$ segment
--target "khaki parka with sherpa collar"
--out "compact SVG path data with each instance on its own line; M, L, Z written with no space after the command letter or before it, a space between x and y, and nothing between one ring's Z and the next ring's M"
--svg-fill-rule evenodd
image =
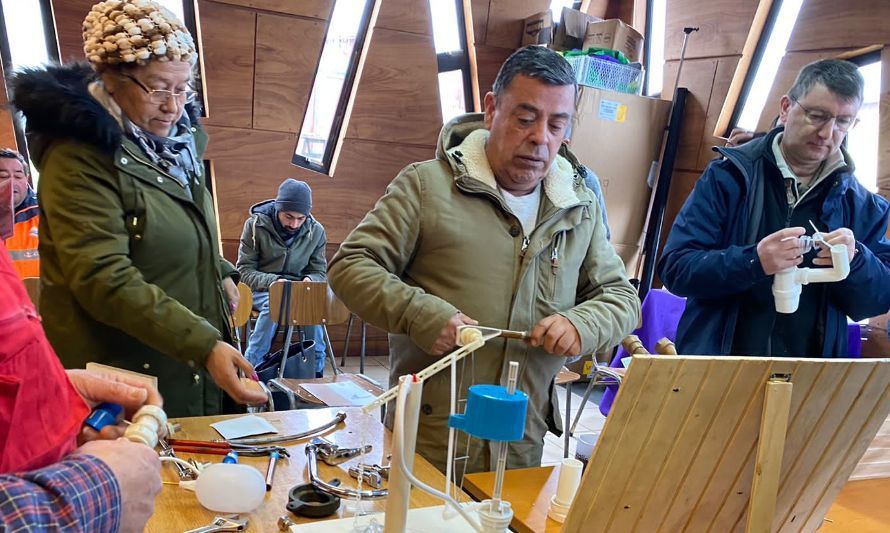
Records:
M87 90L96 77L87 65L78 65L25 71L14 76L14 104L27 118L29 148L41 175L39 184L41 276L42 286L40 309L47 336L66 368L78 368L92 361L156 376L169 416L211 415L221 412L222 393L203 366L216 341L229 339L225 297L221 287L221 278L236 273L232 265L221 258L212 198L205 185L206 176L192 176L191 196L177 180L153 164L135 143L125 136L117 120ZM207 138L197 124L196 107L189 106L198 153L203 153Z
M277 215L274 205L275 200L266 200L251 207L250 216L245 222L240 241L238 258L236 266L241 275L241 280L254 292L268 291L271 284L285 274L299 278L308 277L314 281L326 281L327 264L325 254L326 234L323 226L309 214L288 246L276 230L274 219Z
M483 149L488 136L479 113L453 119L440 133L436 159L407 166L392 182L381 199L345 241L329 266L329 278L335 292L349 308L367 321L390 332L391 368L389 385L396 385L398 376L416 372L435 361L428 353L448 320L459 310L485 326L514 330L530 330L541 319L558 312L569 319L581 335L583 354L614 346L636 326L640 311L637 295L627 279L622 262L607 241L598 203L583 183L580 164L565 148L544 181L537 224L530 235L524 235L521 225L500 194ZM553 379L566 360L515 340L494 339L477 352L461 374L463 388L472 383L506 383L506 370L511 360L520 363L519 388L530 395L524 441L510 443L509 468L540 466L544 436L548 428L559 431L559 419ZM450 373L444 370L424 384L416 449L441 470L445 466ZM493 452L477 440L472 441L468 471L493 469Z

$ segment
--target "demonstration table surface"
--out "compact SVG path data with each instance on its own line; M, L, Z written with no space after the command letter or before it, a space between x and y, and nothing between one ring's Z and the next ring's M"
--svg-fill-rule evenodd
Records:
M390 452L391 433L382 426L376 413L364 416L359 408L321 408L258 414L270 422L282 434L294 433L317 427L331 420L340 409L348 414L343 423L325 432L323 436L341 446L352 447L361 446L362 430L366 431L366 442L374 447L371 453L336 466L330 466L320 461L318 465L319 476L326 480L338 478L345 487L356 487L356 480L348 476L348 467L363 461L368 464L388 464L385 458ZM276 532L278 516L286 515L299 524L312 520L296 516L285 509L292 486L308 483L305 446L309 439L282 443L292 456L278 461L272 488L259 508L248 515L249 525L246 531L259 532ZM172 464L165 463L162 467L162 479L165 483L155 502L155 512L146 527L146 532L181 532L206 525L218 514L207 510L200 506L194 493L176 486L178 477ZM221 436L208 424L240 415L184 418L172 420L182 425L173 438L196 440L215 440ZM420 456L415 454L414 473L420 480L437 487L444 485L444 475ZM415 489L411 495L410 504L411 508L441 505L440 501ZM255 466L265 477L269 457L239 457L239 463ZM222 456L178 452L177 456L184 459L192 458L206 462L221 462ZM362 502L368 512L384 511L385 499ZM328 519L350 517L351 503L343 500L339 511Z
M890 478L848 482L828 512L819 532L842 533L885 533L890 530ZM556 493L559 469L552 466L535 468L510 470L504 472L503 499L511 503L515 515L510 528L520 533L557 533L563 526L547 517L551 496ZM491 497L495 476L494 471L467 475L463 488L479 501Z
M379 396L386 391L366 377L360 374L340 373L335 376L325 376L321 378L299 379L289 379L287 378L280 380L289 388L304 402L323 405L323 402L300 386L303 384L322 384L349 381L354 383L364 390L375 396Z

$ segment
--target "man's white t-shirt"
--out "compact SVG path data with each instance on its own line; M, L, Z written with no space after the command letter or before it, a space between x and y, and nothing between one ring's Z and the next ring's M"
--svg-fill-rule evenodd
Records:
M536 224L541 196L541 186L540 182L531 193L521 196L515 196L499 187L501 193L508 206L520 221L525 236L529 236L532 232Z

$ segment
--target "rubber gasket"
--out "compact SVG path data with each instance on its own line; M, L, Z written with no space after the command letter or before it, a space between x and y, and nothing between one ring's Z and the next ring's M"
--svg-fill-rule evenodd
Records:
M306 484L293 487L289 493L289 501L287 505L287 509L297 515L312 518L318 518L325 517L335 514L339 508L341 500L339 497L320 490L315 487L311 484Z

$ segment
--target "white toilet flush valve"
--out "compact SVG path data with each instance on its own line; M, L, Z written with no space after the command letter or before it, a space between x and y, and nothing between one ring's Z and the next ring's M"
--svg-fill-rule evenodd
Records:
M829 249L832 261L832 268L806 268L791 267L775 274L772 288L777 312L789 314L797 311L802 290L802 286L811 283L820 283L835 282L843 280L848 276L850 268L849 264L850 260L847 246L843 244L830 245L824 239L823 234L817 232L813 236L800 236L801 254L811 251L816 243L821 243Z

